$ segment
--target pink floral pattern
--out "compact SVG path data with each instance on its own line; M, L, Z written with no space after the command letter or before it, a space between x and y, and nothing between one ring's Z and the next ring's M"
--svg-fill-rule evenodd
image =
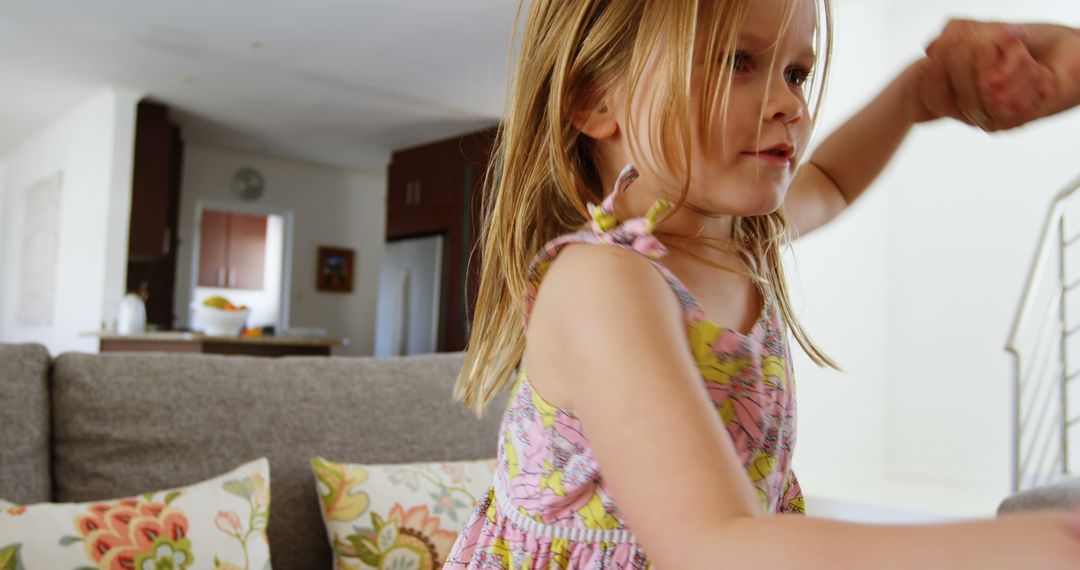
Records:
M75 526L84 542L85 550L88 556L100 569L119 570L130 568L156 567L159 562L164 562L179 570L192 565L191 544L186 537L189 526L187 518L181 510L171 507L166 503L149 501L139 498L126 498L113 503L100 503L89 506L88 513L76 517Z
M458 538L444 569L480 568L648 568L651 564L635 541L582 540L560 536L584 536L584 532L631 531L605 486L605 482L579 421L571 411L553 407L534 391L522 369L501 426L495 487L482 499ZM655 260L667 252L651 234L657 219L670 205L658 202L647 216L616 225L612 200L631 185L637 174L628 166L602 207L590 206L593 219L591 230L564 235L548 243L534 260L524 302L526 322L544 274L563 247L575 243L609 244L636 251L651 259L676 294L683 310L689 344L718 415L731 437L764 513L804 513L802 493L790 464L795 438L796 403L786 331L773 303L768 301L750 333L745 335L710 322L698 301L671 272Z

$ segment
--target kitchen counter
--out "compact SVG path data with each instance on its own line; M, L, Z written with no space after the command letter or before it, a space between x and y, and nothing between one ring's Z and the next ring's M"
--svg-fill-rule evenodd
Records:
M199 333L175 331L151 332L133 335L122 335L110 333L92 333L100 339L99 352L170 352L260 356L290 356L295 355L330 356L332 347L348 346L348 339L281 337L268 336L258 337L232 337L210 336Z

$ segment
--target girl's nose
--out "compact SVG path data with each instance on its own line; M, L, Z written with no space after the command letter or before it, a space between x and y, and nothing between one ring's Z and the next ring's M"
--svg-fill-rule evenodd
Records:
M786 81L774 79L767 88L767 96L764 108L764 120L780 120L786 122L794 122L803 118L804 108L802 96Z

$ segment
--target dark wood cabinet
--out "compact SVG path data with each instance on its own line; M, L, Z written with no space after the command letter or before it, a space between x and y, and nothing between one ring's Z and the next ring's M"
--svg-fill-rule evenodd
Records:
M225 287L227 283L228 257L227 247L228 237L228 213L211 210L203 210L200 225L200 241L199 262L200 268L198 284L202 287Z
M199 286L204 287L247 289L263 290L267 221L266 217L210 210L203 210L200 222Z
M129 228L129 259L140 260L156 260L169 254L172 250L175 224L170 222L176 209L178 190L173 188L171 183L174 175L172 160L177 128L169 120L167 107L149 102L140 102L137 108L131 212Z
M461 159L454 156L453 145L444 143L407 150L395 154L389 169L388 214L387 235L397 237L407 237L446 231L449 210L460 209L462 170Z
M267 217L231 213L228 236L228 262L231 272L229 279L229 288L263 290L266 252Z
M174 297L177 257L179 206L183 152L183 144L179 127L170 120L168 106L144 100L139 102L136 113L131 210L129 222L128 258L126 280L126 290L144 295L147 313L147 323L161 329L171 329L175 322Z
M446 140L394 152L388 172L386 237L388 241L437 234L444 234L442 298L437 345L439 351L462 351L467 344L471 310L475 297L477 278L469 273L470 256L476 244L483 178L490 160L496 129L491 128ZM479 263L478 254L471 260L474 272Z

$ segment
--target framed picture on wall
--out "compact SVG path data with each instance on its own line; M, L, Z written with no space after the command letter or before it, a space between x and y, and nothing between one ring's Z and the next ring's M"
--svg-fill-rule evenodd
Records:
M318 291L337 292L349 293L353 291L354 257L354 250L350 249L326 246L319 246L317 258L317 279L316 287Z

